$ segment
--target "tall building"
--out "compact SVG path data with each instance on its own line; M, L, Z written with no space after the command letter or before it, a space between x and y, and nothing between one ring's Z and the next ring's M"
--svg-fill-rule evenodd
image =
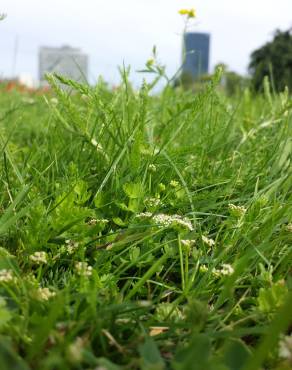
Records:
M80 49L69 47L71 46L64 46L59 48L45 47L41 47L39 50L39 77L41 85L46 85L45 77L44 77L46 73L54 73L54 72L74 80L81 82L87 81L88 65L88 57L86 54L82 53Z
M209 68L209 60L210 38L210 34L206 33L190 32L184 34L183 59L182 73L190 76L194 79L196 79L202 75L208 74Z

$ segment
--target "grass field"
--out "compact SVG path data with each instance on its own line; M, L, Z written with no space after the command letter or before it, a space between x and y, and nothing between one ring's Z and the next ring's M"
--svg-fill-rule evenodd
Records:
M95 88L65 80L68 90L59 89L56 77L49 77L53 92L41 96L0 91L1 188L0 199L0 370L51 369L106 369L181 370L204 369L216 370L291 369L292 365L292 291L291 130L292 102L287 92L277 95L270 91L267 80L264 95L253 96L247 89L241 96L227 99L216 87L218 75L199 94L167 88L158 96L152 96L146 82L138 92L132 89L124 72L121 87L111 92L102 81Z

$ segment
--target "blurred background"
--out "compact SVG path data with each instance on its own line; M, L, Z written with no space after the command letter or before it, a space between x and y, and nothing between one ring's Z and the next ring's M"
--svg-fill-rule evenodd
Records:
M217 64L223 63L231 70L243 76L247 75L251 53L272 39L276 29L286 30L292 27L292 0L223 0L219 1L209 0L184 1L178 0L94 0L52 0L43 2L38 0L1 0L0 12L8 15L0 25L0 79L12 79L19 76L29 84L37 84L41 77L42 69L59 62L57 54L62 50L70 55L74 52L82 56L77 62L84 66L84 74L90 83L95 83L100 75L111 85L117 85L120 79L118 69L123 63L131 66L131 81L137 87L145 75L135 72L144 68L145 62L151 58L152 47L156 44L159 63L166 66L166 72L170 77L178 70L182 63L183 35L186 18L178 14L179 8L196 8L197 18L189 20L187 31L209 34L208 69L205 73L211 73Z

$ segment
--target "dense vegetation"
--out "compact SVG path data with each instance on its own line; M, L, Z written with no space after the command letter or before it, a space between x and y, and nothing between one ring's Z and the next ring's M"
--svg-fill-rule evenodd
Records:
M252 77L252 83L255 90L259 92L262 88L262 81L265 76L269 76L272 80L273 86L276 91L282 91L287 85L289 89L292 89L292 28L285 31L278 30L275 32L273 40L267 43L252 53L249 67Z
M287 91L272 97L267 79L263 96L252 96L247 89L239 98L227 98L217 91L218 73L200 94L167 88L158 96L151 96L147 83L137 92L132 89L124 71L122 85L112 93L101 81L95 88L62 79L68 88L60 90L57 77L49 77L54 92L41 96L2 91L0 95L1 175L0 212L0 357L1 369L145 369L212 369L216 370L287 369L292 367L291 322L292 289L291 266L291 124L292 102Z

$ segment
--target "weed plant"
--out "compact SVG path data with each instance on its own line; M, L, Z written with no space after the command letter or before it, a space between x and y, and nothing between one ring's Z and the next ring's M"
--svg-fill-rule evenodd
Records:
M0 196L0 369L102 369L185 370L200 369L221 370L292 369L292 308L291 247L292 218L291 205L291 130L292 102L287 91L274 96L265 80L265 95L253 96L247 89L242 96L227 98L217 90L218 74L199 94L166 87L157 97L151 94L152 85L146 83L136 92L129 83L127 71L123 71L121 85L113 92L101 81L93 88L58 76L47 76L54 92L39 96L0 92L1 191Z

